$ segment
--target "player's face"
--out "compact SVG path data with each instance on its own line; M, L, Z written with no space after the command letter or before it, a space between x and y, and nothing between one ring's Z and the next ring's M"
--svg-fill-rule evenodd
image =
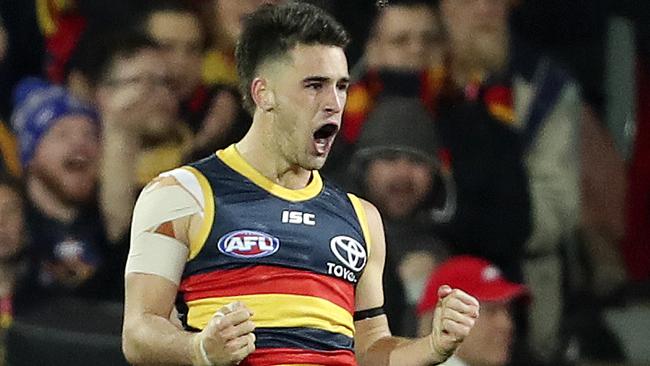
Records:
M319 45L298 45L289 54L289 60L279 61L274 69L278 71L269 76L269 86L275 99L273 133L275 142L284 158L292 165L297 165L305 169L318 169L322 167L329 153L336 135L340 128L342 113L346 102L349 79L347 61L343 50L339 47Z
M491 302L486 303L481 303L481 314L475 325L470 333L464 340L457 351L457 355L469 364L474 365L499 366L505 365L509 362L513 331L514 327L511 312L511 304L508 302Z
M88 202L94 191L98 173L99 145L97 126L85 116L67 116L62 118L52 126L41 140L36 149L34 157L30 164L30 172L39 179L61 199L68 202L81 203Z

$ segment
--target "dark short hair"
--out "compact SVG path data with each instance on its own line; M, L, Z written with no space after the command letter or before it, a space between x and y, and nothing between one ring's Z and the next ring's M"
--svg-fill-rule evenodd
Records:
M159 45L147 35L142 32L136 31L132 29L127 29L119 31L108 31L103 28L85 30L69 63L69 71L76 70L80 72L89 82L94 88L104 81L117 58L122 57L128 58L133 56L139 52L146 49L158 49Z
M260 65L270 59L283 57L298 44L335 46L345 48L349 42L349 37L344 27L325 11L311 4L296 2L290 2L279 5L264 5L259 8L246 19L243 31L236 48L236 55L240 89L245 107L252 115L256 106L251 99L249 88Z

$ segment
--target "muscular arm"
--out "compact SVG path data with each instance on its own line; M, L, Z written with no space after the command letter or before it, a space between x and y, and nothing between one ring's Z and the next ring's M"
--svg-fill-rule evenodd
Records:
M146 273L132 272L126 275L125 308L123 334L123 351L128 361L135 364L157 363L161 362L177 364L192 364L192 338L194 334L179 329L171 320L171 316L178 288L176 283L160 275ZM145 229L177 239L177 245L188 245L188 237L190 217L183 217ZM140 222L147 219L145 215L150 213L146 210L136 210L134 214L134 228ZM164 178L155 183L162 187L177 184L175 178ZM134 255L132 247L130 255ZM146 256L147 252L141 254Z
M175 284L168 280L155 275L136 273L129 273L126 278L125 313L123 335L123 351L128 361L133 364L169 363L174 364L192 364L192 338L195 334L184 331L175 326L170 319L177 288Z
M254 350L254 326L250 320L251 313L242 303L233 303L218 310L200 333L190 333L179 328L171 318L183 265L187 259L187 250L181 246L189 246L190 239L198 230L203 220L198 213L188 214L196 204L190 194L177 193L178 197L171 197L169 189L156 195L146 195L154 190L177 184L175 178L167 177L161 179L146 189L138 200L133 217L132 245L127 266L123 339L123 350L128 362L137 364L235 365ZM162 223L151 225L156 221L149 216L157 214L163 215ZM169 213L183 212L179 217L169 218ZM137 241L142 232L149 241ZM161 200L174 201L165 207ZM149 265L152 261L164 264ZM160 245L152 249L148 245ZM157 236L165 238L162 242Z
M414 339L395 337L391 335L385 314L355 322L355 350L360 365L387 366L413 366L443 363L453 352L460 342L469 332L478 313L478 301L459 290L452 290L448 287L440 290L439 294L443 299L436 310L436 316L433 322L433 332L427 336ZM370 259L356 290L356 311L383 306L382 276L385 257L385 240L381 218L375 207L366 201L362 201L366 214L371 238Z

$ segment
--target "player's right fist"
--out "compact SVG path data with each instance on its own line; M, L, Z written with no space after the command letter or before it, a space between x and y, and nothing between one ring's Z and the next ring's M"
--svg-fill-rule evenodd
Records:
M223 307L216 312L202 331L193 337L193 356L194 364L198 366L223 366L236 365L255 350L255 336L253 332L255 327L251 319L252 313L242 302L234 302Z

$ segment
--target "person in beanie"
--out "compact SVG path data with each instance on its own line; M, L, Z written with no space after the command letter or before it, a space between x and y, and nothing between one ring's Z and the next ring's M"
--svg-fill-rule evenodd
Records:
M409 97L387 96L379 99L361 134L357 150L352 159L350 175L352 179L350 189L376 205L383 218L385 227L387 256L384 284L387 293L386 308L391 327L396 334L407 336L415 336L416 328L415 308L427 276L438 262L446 257L447 247L430 231L431 213L433 201L444 201L436 212L453 210L451 190L451 178L438 159L438 147L434 124L431 116L419 99ZM401 284L404 291L403 295L395 284Z
M507 280L495 265L482 258L466 255L452 257L441 264L430 276L421 300L417 309L420 320L420 332L426 333L430 320L438 302L437 295L437 286L444 283L462 289L478 299L481 307L481 315L471 332L453 356L442 365L449 366L500 366L511 364L512 346L514 339L515 331L512 313L512 306L515 301L529 298L527 286ZM521 364L533 364L531 361Z
M25 183L27 200L26 221L27 233L33 239L27 250L32 264L28 295L44 299L43 295L86 295L92 297L103 297L111 292L109 286L101 281L107 267L108 255L102 221L96 206L97 169L99 158L99 128L97 115L93 109L70 96L65 89L35 78L28 78L19 83L14 94L15 107L12 122L18 136L21 163L25 172Z

